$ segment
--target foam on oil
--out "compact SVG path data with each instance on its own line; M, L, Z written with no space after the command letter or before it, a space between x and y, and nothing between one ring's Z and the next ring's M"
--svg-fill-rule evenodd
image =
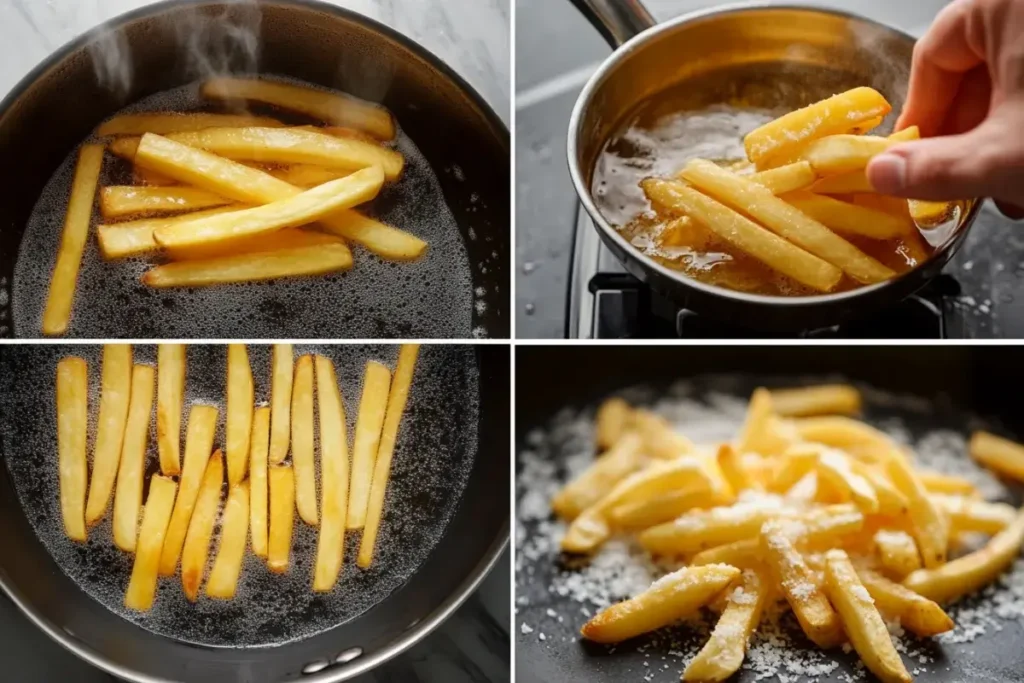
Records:
M195 605L186 600L178 575L160 580L154 608L148 613L125 610L123 600L134 557L117 549L112 540L110 507L101 523L90 529L87 544L73 543L63 533L59 501L54 385L56 363L66 355L78 355L89 361L89 457L91 462L99 400L101 349L83 346L45 346L9 347L0 358L5 374L4 419L0 427L2 453L27 519L60 568L91 597L129 621L160 635L208 646L260 646L280 644L316 635L358 616L384 600L413 576L439 541L459 503L476 455L479 402L478 371L472 346L428 345L422 346L405 415L400 428L374 562L366 571L354 564L360 534L347 532L345 560L337 585L331 593L315 594L311 589L318 531L295 517L290 569L286 575L271 574L262 560L247 552L236 596L232 601L213 600L201 594ZM395 346L296 346L296 355L315 352L333 359L344 400L351 449L365 363L372 358L394 368L398 354ZM183 438L189 404L217 404L221 413L215 445L223 448L225 350L224 346L189 346ZM249 345L258 403L270 400L270 346ZM154 420L150 423L146 483L158 467ZM134 361L155 364L155 349L137 345ZM219 521L211 545L206 578L219 542Z

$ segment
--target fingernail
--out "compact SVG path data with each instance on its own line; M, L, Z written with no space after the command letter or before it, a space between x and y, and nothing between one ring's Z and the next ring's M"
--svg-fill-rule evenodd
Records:
M876 189L882 192L902 190L906 186L907 165L905 157L896 154L884 153L872 159L869 170L869 180Z

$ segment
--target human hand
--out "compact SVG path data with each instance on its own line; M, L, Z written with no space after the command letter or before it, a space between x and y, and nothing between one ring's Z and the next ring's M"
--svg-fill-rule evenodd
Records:
M950 200L992 196L1003 212L1014 218L1024 218L1024 17L1024 0L954 0L940 13L932 27L915 48L908 97L896 130L912 125L919 126L923 140L897 145L874 159L868 167L869 181L881 193L926 200Z

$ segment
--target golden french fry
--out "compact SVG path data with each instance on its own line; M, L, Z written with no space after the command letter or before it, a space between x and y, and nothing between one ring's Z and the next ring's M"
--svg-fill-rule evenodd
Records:
M816 468L819 454L819 448L801 444L788 449L782 454L783 460L782 464L776 471L768 487L771 492L782 493L790 490Z
M132 378L132 347L128 344L105 344L103 350L101 390L101 396L89 491L85 513L86 525L93 525L106 514L118 469L128 412Z
M318 525L318 519L315 470L313 405L314 397L314 361L311 355L303 355L298 360L295 370L291 401L291 435L293 470L296 487L295 499L300 518L311 525Z
M251 434L254 398L254 389L252 373L247 350L244 344L230 344L228 348L227 361L227 405L225 434L228 482L230 487L236 486L245 478L249 453L249 442Z
M266 559L268 539L268 454L270 434L271 408L266 406L256 408L254 413L250 449L250 525L253 551L256 556Z
M909 500L900 490L896 488L884 473L872 466L862 462L851 460L850 464L854 471L868 480L875 492L878 502L878 513L891 518L900 518L907 514L909 509Z
M880 529L875 533L873 539L882 569L889 575L900 580L922 567L921 559L916 542L910 534L901 530Z
M754 452L769 456L775 455L783 450L787 445L783 436L779 434L773 419L775 413L771 393L763 388L758 388L752 393L744 423L737 441L737 447L741 453Z
M287 455L290 442L292 389L294 372L294 352L292 344L282 343L273 345L272 357L271 406L270 424L269 463L276 464L282 462ZM309 397L310 405L313 397Z
M231 200L201 189L186 187L156 187L108 186L100 190L100 207L102 216L106 219L110 220L133 215L192 211L230 204Z
M261 233L241 238L193 246L167 249L165 253L172 261L207 261L246 255L250 255L254 258L260 254L279 252L309 247L341 245L347 249L340 238L312 230L297 228L285 228L275 231Z
M113 513L113 533L115 545L126 552L134 552L136 547L139 511L142 505L142 493L145 457L152 409L155 379L153 367L135 364L132 371L129 409L123 438L115 489Z
M381 140L391 140L395 135L394 121L387 109L343 94L316 90L310 88L263 80L232 78L214 78L203 84L200 92L205 98L221 100L252 100L294 111L319 119L327 123L364 130Z
M695 566L700 566L714 564L725 564L745 569L758 566L761 562L760 542L758 538L748 538L706 549L693 555L688 564Z
M246 205L236 204L234 205L166 218L152 218L112 224L101 224L97 226L97 238L101 253L105 259L110 260L153 253L162 249L154 237L154 231L159 228L201 218L236 212L246 207Z
M826 292L835 288L842 276L842 272L837 267L806 251L752 221L728 207L677 181L646 179L641 184L646 194L655 202L670 207L674 210L688 215L706 226L720 238L779 272L815 290ZM770 191L754 183L746 182L750 187L759 188L770 197L774 198Z
M267 127L279 127L285 125L275 119L268 117L261 117L246 115L234 115L210 113L159 113L157 114L122 114L106 121L97 128L96 135L101 137L117 135L140 135L147 133L165 134L199 130L207 128L248 127L258 126Z
M387 406L391 375L387 367L375 361L369 361L366 366L354 438L350 492L348 502L347 529L358 529L364 526L377 453Z
M633 433L627 433L608 451L596 459L594 463L575 479L564 486L552 501L552 509L560 516L570 521L582 512L605 496L621 480L640 467L642 463L641 438Z
M1002 475L1018 481L1024 481L1024 446L1004 438L982 431L977 431L972 434L969 445L969 453L976 462Z
M857 388L847 385L820 385L788 389L774 389L770 391L772 405L776 414L788 417L800 417L816 415L854 415L861 411L861 397Z
M248 541L249 503L249 481L246 480L232 487L224 507L220 542L215 560L206 587L206 595L211 598L234 599Z
M717 453L717 460L726 480L732 489L737 493L749 489L758 490L762 487L744 468L741 455L728 444L722 444Z
M642 439L644 449L650 457L661 459L673 459L692 452L695 446L682 435L676 432L667 420L649 410L640 408L633 411L632 416L632 426Z
M876 192L868 179L864 168L819 179L809 188L811 193L828 195L840 195Z
M332 273L347 270L352 266L352 253L343 243L286 248L281 250L179 262L159 266L146 272L142 279L143 284L153 288L200 287L226 283L236 283Z
M881 211L836 199L828 196L801 191L784 195L782 199L803 213L834 231L849 236L858 236L878 240L888 240L900 237L908 232L908 225L906 221Z
M749 176L749 179L765 187L775 195L781 195L805 189L814 184L818 177L811 165L805 161L802 161L759 172Z
M891 438L883 432L857 420L841 416L799 418L792 421L793 425L800 437L806 441L819 443L848 451L861 447L867 447L887 452L895 447Z
M296 164L280 168L268 169L267 173L280 180L301 188L310 188L349 175L352 171L307 164Z
M399 428L406 404L419 351L419 344L403 344L400 351L388 398L387 407L375 464L366 519L357 558L357 565L362 568L368 568L372 562L376 541L382 518L385 495L390 473L393 454Z
M949 519L929 497L927 491L905 458L900 454L896 454L888 461L888 472L894 484L908 499L912 534L917 542L924 566L928 568L937 567L945 563L947 555L947 542L949 527Z
M777 516L779 511L770 507L739 503L731 507L714 508L710 510L690 512L671 522L652 527L642 532L638 537L639 544L653 554L676 555L695 553L707 548L757 536L765 522Z
M295 502L295 481L291 464L286 464L269 468L270 513L267 564L270 570L277 573L287 573L290 560L291 540L294 522Z
M976 497L982 497L974 483L962 477L924 470L918 470L918 477L927 490L932 493Z
M195 405L191 408L188 423L183 467L179 485L179 489L160 557L159 572L161 576L172 576L176 569L191 517L198 498L213 446L218 418L218 408L211 406Z
M381 144L382 140L371 135L356 128L344 126L326 126L318 130L324 133L338 137L359 140L373 144Z
M870 593L862 584L845 551L834 548L826 553L825 584L829 598L841 617L844 629L854 648L866 666L884 683L910 683L912 680L893 644L892 640Z
M88 468L86 449L88 422L88 387L87 364L85 360L77 357L65 357L57 364L56 395L58 431L60 505L65 532L71 540L83 542L87 540L85 515Z
M140 186L163 187L170 187L178 184L176 180L152 170L138 166L133 164L133 180L135 184Z
M989 534L996 534L1012 523L1018 511L1011 505L1004 503L994 503L981 500L976 500L962 496L940 495L930 495L931 500L950 517L951 529L955 532L975 532Z
M862 135L867 133L882 125L885 117L883 116L880 116L870 119L859 124L847 131L848 133Z
M917 200L908 200L908 208L911 216L915 223L921 227L928 228L939 226L952 218L956 207L956 202L940 202Z
M140 143L140 137L123 137L112 140L108 143L107 148L111 153L128 161L134 163Z
M824 479L845 497L851 498L859 508L867 514L877 513L879 509L879 501L874 488L868 480L856 472L847 456L841 451L824 447L818 457L817 471L820 481Z
M190 520L182 551L181 564L181 576L183 591L191 603L196 601L206 568L210 542L219 511L221 490L224 479L223 456L218 450L210 458L202 481L198 498Z
M184 344L159 344L158 349L157 380L157 434L161 472L168 476L180 474L180 439L182 406L186 372L186 348Z
M902 142L919 139L919 132L916 125L887 137L864 136L841 134L821 138L810 143L800 152L800 159L810 162L815 171L824 175L839 174L864 169L873 157Z
M60 244L51 279L42 322L42 332L47 335L58 335L66 332L70 319L80 265L88 237L96 191L103 160L104 150L103 145L85 144L80 151L73 181Z
M931 637L952 630L955 625L953 621L938 604L912 591L900 584L892 581L866 567L857 567L856 570L861 582L874 600L878 609L893 618L898 619L901 625L913 633L921 637Z
M714 492L706 490L702 487L698 490L691 489L678 490L649 500L623 504L612 508L607 513L609 521L618 528L633 530L645 529L671 520L692 509L707 508L723 503Z
M654 582L649 589L633 598L604 609L582 627L581 633L584 638L599 643L616 643L658 629L694 612L706 604L740 574L739 569L725 565L708 565L700 567L685 567Z
M596 443L600 449L605 450L612 447L629 427L633 419L631 406L621 398L611 398L604 401L598 409L595 420Z
M144 510L139 536L138 548L124 602L127 608L139 611L148 611L153 606L158 578L157 569L168 523L175 500L176 486L173 480L155 474L151 479L149 495Z
M323 592L331 590L336 583L344 557L347 504L349 485L349 458L347 450L347 435L344 405L333 364L329 359L318 355L315 360L320 427L322 507L313 584L313 591Z

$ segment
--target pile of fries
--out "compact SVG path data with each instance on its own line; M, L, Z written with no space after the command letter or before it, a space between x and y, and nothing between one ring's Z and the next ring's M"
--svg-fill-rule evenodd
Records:
M770 270L771 275L794 284L782 291L824 293L885 281L924 262L931 254L918 229L940 225L952 215L956 203L912 202L876 194L864 171L871 159L897 143L919 139L919 130L913 126L887 137L867 135L891 110L891 106L879 92L862 86L785 115L749 133L744 140L748 158L723 165L700 159L691 160L674 178L649 178L640 183L657 216L657 242L664 247L685 247L697 253L722 252L755 260Z
M614 534L634 534L639 545L653 556L682 564L638 595L603 610L582 627L582 636L598 643L616 643L671 624L706 607L721 615L709 639L682 674L685 681L725 681L742 666L749 637L758 627L763 612L782 598L809 639L822 649L849 643L876 677L887 683L912 680L893 644L885 620L898 620L906 630L925 638L953 629L954 623L941 607L992 583L1014 562L1024 542L1024 513L1007 504L985 501L968 480L915 468L906 449L875 428L848 416L859 412L862 398L854 387L833 385L776 391L758 389L752 396L743 428L731 443L695 446L658 415L615 398L603 403L596 417L597 443L604 454L553 498L552 507L570 525L560 545L565 552L590 555ZM980 431L970 441L971 457L1005 476L1024 481L1024 447ZM954 558L965 533L991 535L985 547Z
M132 346L115 344L104 346L101 393L91 477L87 459L88 412L88 372L86 360L75 357L62 358L57 369L57 398L60 502L65 532L73 541L86 542L87 528L105 517L113 494L113 541L118 548L136 556L125 598L126 607L144 612L153 606L159 577L173 577L180 563L183 592L194 603L203 582L211 540L221 507L221 489L227 475L228 494L222 510L220 540L204 590L208 598L234 598L251 530L252 550L275 573L289 570L294 513L320 531L312 587L318 593L334 589L343 561L346 530L362 530L356 565L366 569L372 563L398 429L408 397L419 345L402 345L394 374L383 364L370 360L364 378L350 467L344 407L333 363L326 357L303 355L296 362L291 344L277 344L273 347L271 405L255 406L252 370L245 345L233 344L228 347L225 444L224 451L213 446L220 412L215 405L190 406L183 454L179 446L186 374L186 346L177 344L159 345L157 369L133 362ZM145 507L141 504L154 392L160 473L152 475ZM314 446L314 399L319 413L320 499L317 495Z
M120 115L103 123L94 133L101 142L84 144L79 154L60 246L43 317L43 332L51 336L65 333L70 318L80 264L92 227L93 206L106 151L131 163L136 185L102 187L98 195L103 222L94 229L102 257L108 260L142 256L160 258L165 262L145 272L142 283L153 288L192 287L347 271L353 264L348 242L357 243L385 260L406 261L421 257L428 244L414 235L351 210L374 199L385 183L399 181L404 165L403 154L387 146L395 137L394 121L386 109L348 96L269 81L222 78L204 82L200 94L211 101L256 102L328 124L324 126L287 126L275 118L211 113Z

